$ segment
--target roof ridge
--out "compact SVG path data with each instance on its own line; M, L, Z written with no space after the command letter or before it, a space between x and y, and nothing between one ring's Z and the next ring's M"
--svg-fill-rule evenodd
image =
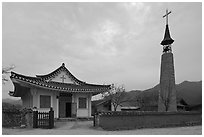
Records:
M49 77L47 76L56 72L61 69L64 65L62 65L53 71L47 74L43 75L36 75L36 77L44 78L45 77Z
M39 86L45 88L47 88L55 90L68 91L66 90L73 92L77 92L81 91L86 92L93 92L97 93L103 91L109 90L111 88L108 86L98 85L98 88L97 86L83 85L70 84L66 83L55 82L51 81L53 82L43 80L39 78L26 76L20 74L14 73L16 72L11 72L11 76L10 77L13 82L15 82L12 80L16 79L14 80L21 80L19 81L24 82L30 85Z
M45 75L36 75L36 77L38 77L44 80L46 80L54 76L59 73L63 70L65 70L72 80L77 83L81 85L83 85L87 83L83 81L82 81L77 78L66 68L64 63L62 63L62 65L58 68L50 73Z

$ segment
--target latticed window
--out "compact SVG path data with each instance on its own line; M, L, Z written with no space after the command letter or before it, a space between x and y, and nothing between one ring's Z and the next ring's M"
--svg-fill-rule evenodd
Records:
M50 108L51 106L51 96L45 95L40 95L40 108Z
M81 97L79 99L79 106L78 104L79 108L87 108L87 98Z

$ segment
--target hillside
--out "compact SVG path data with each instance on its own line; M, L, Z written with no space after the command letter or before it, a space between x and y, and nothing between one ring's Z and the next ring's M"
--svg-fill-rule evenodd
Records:
M176 85L177 95L177 100L183 99L187 104L192 106L202 104L202 81L197 82L193 82L185 81L181 83ZM143 101L145 101L145 104L150 105L157 105L158 96L159 84L154 87L143 91L139 90L133 90L125 93L123 100L128 100L129 103L127 104L132 105L136 105L135 101L139 99L143 98ZM20 105L22 105L22 101L20 100L6 99L2 99L3 104Z
M2 109L21 109L22 107L22 101L20 100L6 99L2 99Z
M2 99L2 103L6 103L14 105L22 105L22 103L21 99L17 100L6 98L7 99Z
M178 90L177 95L178 98L183 98L186 102L187 104L191 105L195 105L202 104L202 81L197 82L193 82L185 81L181 83L176 86L177 92Z
M202 104L202 81L197 82L193 82L185 81L181 83L176 85L177 95L177 100L183 99L187 104L192 106L200 104ZM143 97L145 101L147 104L156 105L157 103L158 98L159 84L154 87L140 92L139 96ZM134 98L138 98L138 96L134 96L136 97L131 97ZM132 91L130 92L135 92L133 91ZM131 93L129 94L134 94L132 93ZM137 92L138 94L138 91Z

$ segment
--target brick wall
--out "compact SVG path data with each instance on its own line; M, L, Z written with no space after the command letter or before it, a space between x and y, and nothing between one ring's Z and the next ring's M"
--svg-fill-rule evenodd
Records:
M103 129L108 130L121 130L126 129L145 128L154 128L159 127L178 126L185 126L191 124L201 124L202 120L202 114L199 112L101 112L103 113L99 113L97 124L96 126L102 127Z

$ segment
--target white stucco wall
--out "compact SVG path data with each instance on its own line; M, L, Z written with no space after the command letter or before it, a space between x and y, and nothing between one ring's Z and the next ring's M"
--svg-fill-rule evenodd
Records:
M35 89L31 89L31 92L33 96L33 107L37 107L38 111L45 112L47 112L51 109L47 108L40 108L40 95L47 95L51 96L51 107L53 108L54 112L54 117L57 118L59 117L59 99L57 99L57 96L59 96L59 92L50 90L39 89L37 88ZM72 97L72 102L75 103L76 103L77 110L76 111L77 115L75 116L80 117L91 117L91 99L92 95L90 94L78 93L74 93ZM79 98L82 97L87 98L87 103L86 101L87 107L85 108L79 108Z
M47 95L51 96L51 107L53 108L54 112L54 117L57 118L58 116L58 101L57 97L59 94L58 92L46 90L40 89L35 88L37 89L32 89L33 97L33 107L37 107L38 111L47 112L51 109L49 108L40 108L40 95Z
M77 104L77 117L91 117L91 94L83 94L77 93L75 96L75 100ZM87 98L87 100L86 104L87 104L86 108L79 108L79 98L82 97Z

